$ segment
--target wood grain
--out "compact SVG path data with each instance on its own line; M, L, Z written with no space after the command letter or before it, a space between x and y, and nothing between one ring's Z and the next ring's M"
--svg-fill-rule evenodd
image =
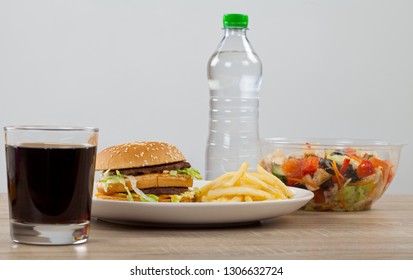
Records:
M7 198L6 194L0 194L0 259L169 259L333 259L413 259L413 196L384 195L369 211L345 213L298 211L292 214L245 226L217 228L156 228L113 224L97 220L92 221L90 240L85 244L62 246L45 246L25 245L13 243L10 238Z

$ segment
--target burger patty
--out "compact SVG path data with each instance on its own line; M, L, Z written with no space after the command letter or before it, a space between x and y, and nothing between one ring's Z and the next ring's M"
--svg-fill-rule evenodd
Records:
M165 170L176 170L184 168L190 168L191 166L189 162L176 162L174 163L166 164L151 166L142 167L136 168L120 169L119 172L124 175L130 175L135 176L153 173L161 173Z
M172 195L176 194L178 195L188 191L188 188L186 187L155 187L153 188L149 188L141 189L145 194L164 195Z

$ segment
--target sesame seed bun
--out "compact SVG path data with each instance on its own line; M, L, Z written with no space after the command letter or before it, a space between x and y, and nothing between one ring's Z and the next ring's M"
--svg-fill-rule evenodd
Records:
M96 170L105 170L112 169L110 170L133 168L158 165L186 161L185 157L179 149L173 145L163 142L134 142L130 143L127 143L106 148L97 154L96 165Z

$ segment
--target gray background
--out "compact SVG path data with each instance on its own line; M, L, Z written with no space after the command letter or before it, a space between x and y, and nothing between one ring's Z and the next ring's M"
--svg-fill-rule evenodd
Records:
M352 1L324 0L187 1L183 0L153 1L112 0L52 1L0 1L0 126L19 124L42 124L95 126L100 128L100 148L134 140L162 140L178 145L192 164L203 172L205 148L208 126L208 90L206 76L206 62L222 38L221 21L223 13L238 12L250 15L249 39L263 62L264 75L260 99L260 133L262 137L300 137L371 138L410 144L403 149L398 172L389 193L413 193L409 179L413 162L413 129L411 123L413 119L413 1L357 0ZM0 150L0 192L6 192L4 149Z

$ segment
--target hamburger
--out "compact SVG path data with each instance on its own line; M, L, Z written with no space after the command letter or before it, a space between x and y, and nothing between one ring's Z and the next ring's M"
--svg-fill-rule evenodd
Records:
M134 142L108 147L97 154L96 163L96 171L102 171L100 180L96 184L97 192L95 197L103 199L133 201L152 202L191 202L195 200L195 193L191 188L193 185L193 179L202 179L199 172L191 166L179 149L173 145L163 142Z

